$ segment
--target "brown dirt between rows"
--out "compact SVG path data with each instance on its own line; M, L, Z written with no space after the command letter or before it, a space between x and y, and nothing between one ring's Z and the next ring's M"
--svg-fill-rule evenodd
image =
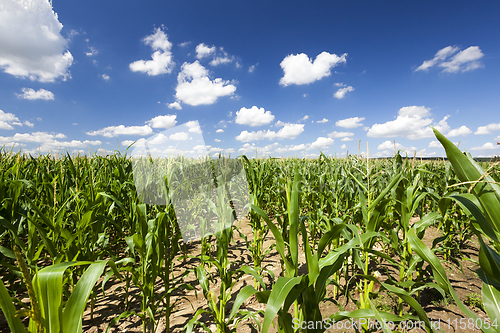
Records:
M478 266L473 262L478 260L478 240L474 237L467 242L462 250L463 256L475 261L461 260L463 274L455 264L441 261L457 294L464 304L468 295L474 293L480 296L482 283L475 273ZM95 304L93 318L91 319L89 306L85 311L83 321L83 332L105 332L110 321L124 311L124 290L115 290L124 284L107 282L106 287L106 294L104 298L100 292ZM466 318L455 304L446 305L439 295L430 291L422 292L421 304L431 321L440 321L440 328L445 332L482 332L478 329L471 329L461 330L458 324L461 318ZM208 308L202 292L194 274L190 273L186 281L194 286L196 290L175 297L186 296L189 302L182 300L170 318L170 332L182 332L184 326L199 308ZM244 260L246 264L253 265L250 254L247 249L244 240L235 232L234 237L234 244L230 248L230 257ZM139 317L131 316L121 320L109 330L113 332L142 332L142 323ZM395 313L396 297L390 297L382 291L374 301L386 311ZM269 265L277 278L281 272L279 254L273 249L262 265ZM264 312L266 305L258 303L255 298L251 298L242 305L242 309ZM435 227L427 228L423 241L430 248L434 239L442 235ZM319 306L324 318L339 311L339 307L330 302L324 302ZM235 286L233 290L233 302L235 296L244 285L253 284L253 277L245 275ZM239 324L237 331L244 333L255 333L259 331L253 326L251 321L247 320ZM384 266L394 279L398 280L395 268L381 261L381 266L374 268L382 273L381 281L385 281L384 272ZM194 258L185 263L178 261L174 268L180 272L188 268L193 268L198 263ZM358 309L351 300L346 301L345 296L341 296L337 299L346 312ZM246 219L240 223L235 222L251 240L252 236L251 228ZM199 320L206 323L212 331L216 332L215 325L213 319L205 315ZM200 253L200 242L191 243L190 255L196 255ZM140 312L140 301L137 297L134 302L130 304L129 310ZM165 332L165 318L159 316L157 332ZM0 332L8 332L9 330L0 312ZM487 319L487 315L481 309L471 308L479 317ZM327 332L354 332L354 329L328 329ZM270 232L266 240L267 247L275 240ZM165 290L159 280L156 289L159 294ZM211 290L218 294L220 284L211 285ZM305 265L305 256L303 252L299 257L300 262ZM275 333L276 319L268 332ZM425 332L421 329L412 329L407 332ZM201 328L197 328L194 332L204 332ZM138 291L131 288L131 295ZM260 314L261 322L264 317ZM301 272L306 271L303 266Z

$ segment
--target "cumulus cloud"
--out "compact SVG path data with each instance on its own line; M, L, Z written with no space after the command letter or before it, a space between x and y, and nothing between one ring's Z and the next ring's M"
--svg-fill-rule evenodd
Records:
M34 124L28 121L21 122L18 117L11 113L5 113L4 111L0 110L0 129L9 130L10 130L14 129L13 125L16 126L21 126L25 125L29 127L33 127L35 125Z
M40 89L37 91L31 88L22 88L22 90L23 94L17 94L18 98L28 99L29 100L35 100L39 99L46 100L54 100L54 94L50 91L44 89Z
M0 146L5 144L9 146L13 145L17 145L24 146L28 143L34 143L39 144L40 150L45 151L53 149L64 148L84 148L90 146L96 146L101 145L101 141L98 140L92 141L87 140L83 141L76 140L68 141L60 141L57 139L63 139L67 137L61 133L36 132L31 133L17 133L10 137L6 137L0 136Z
M229 56L227 52L226 52L221 48L220 48L222 55L218 56L215 57L210 63L211 66L218 66L218 65L231 63L235 60L234 56ZM236 67L239 67L239 63L236 63Z
M143 40L144 43L152 48L154 52L152 55L152 60L139 60L134 62L129 65L130 69L135 72L141 72L146 73L150 76L154 76L158 75L171 73L175 63L174 63L171 51L172 43L168 41L168 37L165 33L163 27L159 28L156 28L153 34L146 36Z
M222 133L225 131L222 129L218 129L217 128L216 133Z
M280 85L287 86L293 84L299 85L308 84L331 75L331 69L336 66L342 63L346 63L347 52L340 56L326 52L323 52L318 55L314 61L305 54L304 53L293 55L289 55L283 59L280 65L284 72L284 76L280 80Z
M253 106L249 109L243 107L238 111L236 112L236 116L235 123L243 125L248 125L253 127L265 125L270 124L274 120L275 116L270 112L272 111L267 111L263 108L258 108L257 106Z
M205 43L201 43L196 47L197 59L201 60L212 55L212 59L209 64L212 66L216 66L233 62L235 60L235 56L230 56L221 46L218 50L215 46L210 47L204 44ZM236 63L236 67L242 66L238 63Z
M323 120L316 121L316 123L327 123L329 120L326 118L321 119Z
M335 125L339 127L350 128L354 128L359 127L363 125L361 122L366 118L363 117L353 117L349 118L337 121Z
M310 144L310 146L306 149L311 150L317 149L321 150L326 149L331 146L334 142L334 140L330 138L320 137L318 137L316 141Z
M65 80L71 77L69 69L73 62L73 56L67 48L68 42L61 34L62 25L59 21L57 15L50 7L46 0L37 1L39 6L43 6L45 10L30 11L16 11L12 10L0 11L0 67L5 72L20 78L26 78L43 82L53 82L57 79Z
M236 87L228 81L224 81L220 78L210 80L208 71L197 60L193 63L184 63L178 76L178 82L175 96L177 100L193 106L202 105L207 105L215 103L219 97L230 96L234 94Z
M111 126L95 131L90 131L85 134L93 136L100 135L106 137L115 137L119 135L139 135L143 136L152 134L153 132L151 127L147 125L141 126L128 126L120 125L118 126Z
M459 52L459 48L454 46L447 46L437 52L433 59L424 61L420 66L415 69L415 71L426 71L430 68L436 66L436 65L443 68L442 72L453 73L470 71L482 67L482 63L479 61L484 55L478 46L471 46Z
M480 135L491 134L491 132L495 131L500 130L500 123L491 123L485 126L478 127L477 131L473 134Z
M177 122L176 119L177 115L162 115L155 117L145 123L147 124L153 128L160 128L167 129L171 128L175 126Z
M341 147L341 149L347 149L347 147L344 143Z
M196 50L197 56L196 54L197 59L201 59L200 60L216 52L216 48L215 46L209 47L203 43L200 43L200 44L196 46Z
M382 151L377 153L372 156L374 157L378 157L391 155L394 151L394 150L406 152L407 154L411 154L416 152L417 148L413 146L411 147L406 147L402 145L399 143L395 143L392 141L387 140L378 146L377 149ZM425 149L424 149L421 151L422 155L425 151Z
M259 151L259 154L267 155L272 153L279 145L278 143L274 143L263 147L258 147L253 144L245 143L239 150L240 153L244 154L255 153L255 151Z
M447 137L465 136L473 132L466 126L461 126L461 127L451 130L448 134L447 132Z
M334 94L334 97L338 99L341 99L345 97L348 92L350 92L354 91L354 88L351 86L346 86L348 87L341 88L337 90Z
M177 141L185 141L189 139L189 133L183 132L176 132L178 133L171 134L169 137L169 139Z
M192 133L195 133L202 134L202 131L198 122L199 121L190 121L186 123L186 125L189 129L188 131Z
M98 76L101 77L103 80L108 81L110 78L110 76L106 74L102 74Z
M174 108L178 110L181 110L182 108L182 107L179 102L175 101L177 102L170 103L168 104L168 108L172 109Z
M442 144L438 141L436 140L434 140L430 142L428 147L431 148L441 148L442 146Z
M446 121L450 116L446 116L436 124L433 124L433 120L430 116L430 109L423 106L410 106L406 107L402 107L399 111L396 119L382 124L375 124L368 130L367 137L402 137L413 140L434 136L433 132L429 125L432 125L442 133L447 133L450 129Z
M488 142L483 145L484 146L476 147L471 148L471 150L491 150L498 149L498 145L493 144L495 143Z
M330 133L327 135L329 138L340 138L352 136L355 134L351 132L339 132L335 131Z
M284 124L283 128L282 128L277 132L269 130L265 131L250 132L246 131L242 131L236 138L236 140L244 142L259 141L265 139L271 140L276 139L293 139L300 135L304 130L304 124Z

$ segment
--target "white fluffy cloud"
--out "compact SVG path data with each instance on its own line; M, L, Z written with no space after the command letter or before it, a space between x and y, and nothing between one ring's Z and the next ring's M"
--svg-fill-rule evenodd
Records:
M320 137L318 137L316 141L310 144L310 146L306 149L311 150L317 149L321 150L326 149L331 146L334 142L334 140L330 138Z
M259 141L265 139L273 140L274 139L293 139L300 135L304 130L304 124L284 124L283 128L282 128L277 132L269 130L265 131L250 132L246 131L242 131L236 138L236 140L244 142Z
M205 43L201 43L196 47L197 59L201 60L212 55L213 57L209 64L212 66L216 66L233 62L235 60L234 56L230 56L221 46L218 50L215 46L210 47L204 44ZM235 64L238 67L242 66L238 63Z
M163 116L159 116L155 117L148 121L146 123L153 128L160 128L167 129L171 128L175 126L177 122L176 119L176 115L161 115Z
M349 118L337 121L335 125L339 127L350 128L354 128L359 127L363 125L361 122L366 118L363 117L353 117Z
M199 121L190 121L186 123L186 125L189 129L188 131L192 133L195 133L202 134L202 131L198 122Z
M442 146L442 144L438 141L436 140L434 140L430 142L428 147L431 148L441 148Z
M399 111L396 119L382 124L375 124L368 130L367 137L402 137L413 140L434 136L433 132L429 125L432 125L442 133L447 133L450 129L446 121L449 116L446 116L436 124L433 124L433 120L430 116L430 109L423 106L410 106L406 107L402 107Z
M86 132L86 134L92 136L101 135L105 137L115 137L119 135L139 135L143 136L152 134L153 132L150 126L146 125L142 126L128 126L121 125L117 126L111 126L95 131Z
M443 68L442 72L453 73L470 71L482 67L482 63L479 61L484 55L478 46L471 46L459 52L459 48L457 47L447 46L437 52L433 59L424 61L420 66L415 69L415 71L426 71L430 68L436 65Z
M216 49L216 47L215 46L209 47L203 43L200 43L200 44L196 46L196 50L197 56L196 54L197 59L201 59L200 60L210 55L211 54L215 53Z
M327 123L329 120L326 118L321 119L323 120L316 121L316 123Z
M25 125L29 127L33 127L35 125L34 124L28 121L21 122L18 117L11 113L5 113L4 111L0 110L0 129L9 130L10 130L14 129L13 125L16 126L21 126Z
M270 112L272 111L267 111L263 108L259 108L256 106L251 107L253 108L248 109L243 107L238 111L236 113L236 118L235 123L243 125L248 125L253 127L265 125L270 124L274 120L275 116Z
M224 81L220 78L210 80L208 71L197 60L193 63L184 63L178 76L178 82L175 96L177 100L193 106L202 105L207 105L215 103L219 97L234 95L236 87L228 81Z
M216 133L222 133L225 131L222 129L218 129L217 128Z
M96 146L101 145L101 141L98 140L92 141L87 140L83 141L76 140L68 141L60 141L57 139L63 139L67 137L61 133L56 134L44 132L34 132L32 133L17 133L10 137L6 137L0 136L0 145L4 144L8 146L17 145L24 146L28 143L34 143L39 144L40 150L43 151L54 150L60 148L85 148L89 146ZM35 150L38 151L38 148Z
M462 126L460 127L452 130L447 134L447 138L448 137L465 136L473 132L466 126Z
M239 150L240 153L244 154L253 153L257 150L259 154L266 155L271 154L279 145L278 143L274 143L263 147L258 147L253 144L245 143Z
M318 55L314 61L305 54L304 53L293 55L289 55L283 59L280 65L284 72L284 76L280 80L280 85L287 86L293 84L301 85L310 83L331 75L331 69L340 64L346 62L346 53L340 56L326 52L323 52Z
M154 76L162 74L167 74L171 72L174 66L173 57L171 51L172 43L168 41L168 37L163 30L163 27L159 28L156 28L153 34L146 36L143 40L144 44L151 46L154 52L152 55L152 60L139 60L134 62L129 65L130 69L135 72L141 72L146 73L151 76Z
M337 90L334 94L334 97L338 99L341 99L345 97L348 92L350 92L354 91L354 88L351 86L346 86L348 87L341 88Z
M101 77L103 80L108 81L110 78L110 76L106 74L102 74L98 76Z
M168 108L172 109L174 108L178 110L181 110L182 108L182 107L179 102L175 101L177 102L175 102L168 104Z
M355 134L351 132L339 132L335 131L330 133L327 135L329 138L340 138L352 136Z
M36 1L40 9L36 11L26 11L4 10L0 11L0 67L5 72L14 76L44 82L52 82L58 79L66 80L71 77L69 69L73 62L73 56L67 48L68 41L60 34L63 25L59 22L57 14L49 7L47 0ZM40 6L45 7L42 11Z
M498 149L498 145L493 144L495 143L488 142L483 145L484 146L476 147L471 148L471 150L491 150Z
M394 150L406 152L407 154L411 154L415 153L416 150L417 152L417 148L413 146L411 147L405 147L399 143L395 143L392 141L387 140L378 146L377 148L379 151L373 155L373 157L377 157L388 156L395 152L394 151ZM426 150L424 149L419 151L423 154Z
M185 141L189 139L189 133L183 132L176 132L178 133L171 134L169 137L169 139L177 141Z
M46 100L54 100L54 94L50 91L44 89L40 89L37 91L31 88L23 88L22 90L23 94L17 94L18 98L21 98L31 100L35 100L39 99Z
M498 130L500 130L500 123L491 123L485 126L478 127L477 131L473 134L480 135L491 134L491 132Z

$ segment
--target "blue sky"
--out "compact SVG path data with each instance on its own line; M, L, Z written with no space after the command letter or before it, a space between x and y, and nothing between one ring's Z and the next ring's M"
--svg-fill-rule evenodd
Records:
M152 1L140 2L118 1L53 1L51 10L46 0L32 0L30 10L15 10L20 1L0 5L0 145L29 153L65 151L111 151L154 136L161 145L153 149L170 149L180 140L195 148L200 144L193 139L202 133L207 152L236 155L283 156L316 157L321 150L328 155L356 154L361 139L361 152L365 154L368 141L370 157L392 156L395 147L416 156L443 156L444 152L433 136L429 124L439 129L461 148L469 151L475 156L499 155L500 127L499 107L500 103L500 3L491 1L475 3L463 1L376 2L372 1ZM176 131L175 126L187 124L188 133Z

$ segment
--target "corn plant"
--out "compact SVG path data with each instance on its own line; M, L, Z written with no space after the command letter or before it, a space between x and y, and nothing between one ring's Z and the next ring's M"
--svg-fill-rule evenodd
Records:
M37 272L31 281L31 275L18 249L16 255L27 288L31 303L31 309L16 311L11 298L2 281L0 285L0 292L2 300L0 304L3 312L8 320L10 329L15 333L24 332L43 333L62 332L77 333L82 332L82 317L89 297L95 284L102 274L107 263L116 271L112 261L85 262L64 262L46 267ZM82 265L89 265L74 287L68 299L64 302L65 284L69 280L64 276L68 269ZM30 318L28 331L20 321L19 316Z
M437 139L441 142L456 173L462 184L469 186L468 193L453 195L443 198L441 207L445 207L448 200L456 201L472 219L471 226L475 231L480 243L479 259L481 268L477 272L483 283L482 290L484 306L487 314L492 318L497 318L500 313L500 307L498 301L500 297L500 256L497 252L500 248L499 238L500 226L500 188L498 178L489 173L494 165L485 171L469 155L465 155L451 142L435 129L433 129ZM433 267L436 280L440 286L450 294L461 309L469 318L477 319L476 315L463 305L452 288L439 261L424 245L413 239L419 247L419 256L430 263ZM485 244L483 237L489 238L495 250ZM494 331L491 328L487 329L483 327L484 332Z
M230 313L227 315L227 307L228 303L231 298L233 289L237 281L246 273L253 275L256 280L263 286L264 284L263 280L253 268L246 266L236 269L229 260L228 251L233 235L233 211L227 200L226 188L223 185L216 188L217 193L215 203L208 201L217 218L216 224L216 234L217 248L215 258L203 254L199 256L202 264L196 267L195 272L197 278L199 282L208 305L208 310L203 309L199 309L185 327L187 333L192 332L194 325L202 326L207 332L211 332L206 325L198 320L199 316L204 313L210 314L214 319L218 333L235 332L240 321L249 318L253 318L257 324L259 322L255 313L244 311L239 309L243 302L249 297L257 292L255 288L248 286L244 287L238 295ZM214 282L217 277L210 273L209 269L207 269L208 263L215 267L220 282L219 295L217 296L210 288L210 281ZM224 182L219 180L219 185Z

